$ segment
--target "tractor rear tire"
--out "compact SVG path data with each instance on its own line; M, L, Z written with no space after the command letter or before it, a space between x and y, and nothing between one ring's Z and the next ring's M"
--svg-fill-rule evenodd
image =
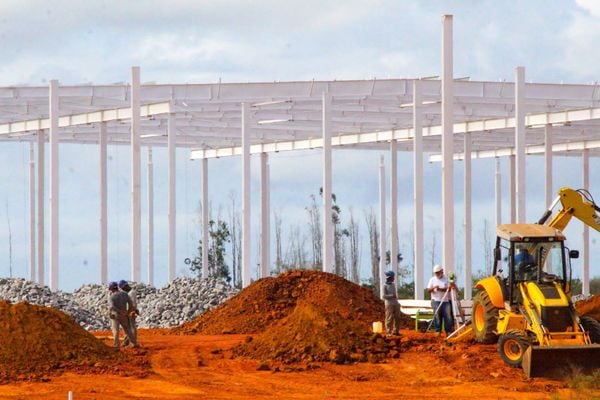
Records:
M600 322L590 317L582 316L580 319L581 324L585 330L589 333L590 339L592 343L600 344Z
M498 317L498 310L492 303L488 294L485 290L480 290L473 299L472 320L472 324L475 340L480 343L488 344L497 342L499 336L494 332L497 327Z
M512 329L507 331L498 338L498 351L503 361L512 368L520 368L523 360L523 357L527 349L531 344L525 332L520 330Z

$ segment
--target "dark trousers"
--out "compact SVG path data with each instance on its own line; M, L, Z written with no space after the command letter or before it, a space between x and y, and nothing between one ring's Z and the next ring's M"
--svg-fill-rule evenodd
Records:
M441 303L438 301L432 300L431 302L434 313L437 309L437 312L434 316L434 328L437 333L442 332L442 322L443 320L444 329L447 334L452 333L454 325L454 320L452 314L451 303L448 301Z

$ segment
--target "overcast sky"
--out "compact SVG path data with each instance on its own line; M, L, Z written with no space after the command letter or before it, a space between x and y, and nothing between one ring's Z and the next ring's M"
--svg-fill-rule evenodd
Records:
M135 1L1 0L0 5L0 85L40 85L57 78L61 84L128 82L132 65L141 66L142 82L179 83L239 82L326 79L410 78L432 76L440 74L441 15L454 14L454 76L481 80L514 80L515 66L526 66L526 81L588 83L599 81L600 2L590 0L566 1L402 1L398 0L290 1L193 1L177 0ZM61 288L69 290L98 280L98 219L97 148L64 144L61 148ZM28 250L27 197L28 147L24 144L2 144L0 178L6 184L0 191L0 241L0 275L8 276L11 258L13 276L27 277ZM284 216L284 238L292 226L304 223L309 196L318 193L320 182L320 151L272 155L272 207ZM127 148L109 148L109 279L129 278L129 154ZM334 190L346 216L351 206L360 220L368 207L377 207L377 168L380 152L340 152L334 152ZM198 236L199 163L188 161L188 152L178 151L178 272L186 272L182 260L194 253ZM482 269L481 241L484 220L494 226L493 190L494 162L477 160L474 188L474 270ZM158 286L166 282L166 165L164 148L155 150L156 278ZM239 159L211 160L211 205L226 214L231 192L239 199ZM400 155L400 246L407 259L412 257L410 238L412 219L412 162L409 154ZM440 261L439 165L428 163L426 197L427 245L430 253L432 239L436 234ZM539 174L542 158L528 158L528 219L535 220L543 210L543 179ZM555 187L581 185L578 160L556 159ZM457 208L456 216L457 246L461 246L462 165L456 164ZM591 192L600 193L594 172L597 161L591 161ZM580 226L566 232L577 245ZM363 245L363 273L367 272L367 248ZM600 275L600 267L593 268L592 275ZM456 248L458 264L463 251ZM506 199L507 178L503 184Z

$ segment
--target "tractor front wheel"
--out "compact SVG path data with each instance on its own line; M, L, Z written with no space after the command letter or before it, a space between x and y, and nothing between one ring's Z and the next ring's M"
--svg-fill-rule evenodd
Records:
M514 368L522 367L521 366L526 349L531 345L524 331L512 329L507 331L499 337L498 344L498 350L501 357L505 363Z
M600 322L590 317L582 316L580 319L581 324L586 331L588 332L590 339L592 343L600 343Z

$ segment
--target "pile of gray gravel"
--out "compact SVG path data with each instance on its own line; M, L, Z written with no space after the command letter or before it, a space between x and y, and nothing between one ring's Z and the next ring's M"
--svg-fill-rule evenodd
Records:
M214 278L203 279L193 278L177 278L164 287L159 289L142 283L135 283L131 284L137 298L140 314L137 320L138 326L142 328L164 328L173 327L193 319L202 313L219 305L238 293L238 289L232 288L225 280ZM85 330L110 330L110 321L108 317L108 303L109 293L106 287L96 284L86 284L71 293L60 291L52 291L47 287L19 278L0 278L0 300L7 300L13 303L24 301L31 303L58 309L72 316Z

